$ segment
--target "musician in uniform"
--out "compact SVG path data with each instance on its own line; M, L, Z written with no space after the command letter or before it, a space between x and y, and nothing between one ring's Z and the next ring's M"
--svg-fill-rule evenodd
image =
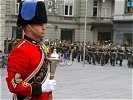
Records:
M112 45L110 51L109 56L110 54L110 62L112 66L115 66L117 55L117 49L115 45Z
M44 2L40 1L36 2L21 2L19 8L19 12L17 22L17 26L22 28L24 32L24 38L19 41L19 42L10 53L8 59L7 70L8 74L6 79L9 90L13 93L13 100L49 100L51 96L49 96L49 93L54 90L55 90L56 82L53 78L53 80L50 80L50 66L49 68L50 63L48 62L50 62L47 58L47 56L43 49L41 45L41 41L44 36L44 32L46 28L45 25L46 22L47 24L47 17L46 10Z
M109 61L109 50L110 48L108 44L105 46L104 52L105 50L105 63L106 65Z
M122 64L125 54L125 48L123 46L119 45L117 47L117 54L116 63L117 65L119 60L119 65L122 66Z
M43 43L42 41L42 46L44 50L47 54L48 57L50 57L51 51L51 49L49 45L49 40L47 39L45 39Z

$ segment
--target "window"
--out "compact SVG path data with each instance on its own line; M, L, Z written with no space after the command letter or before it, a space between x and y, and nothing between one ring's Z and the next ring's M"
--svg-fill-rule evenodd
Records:
M19 12L19 5L22 0L15 0L15 14L17 15Z
M74 4L74 0L64 0L64 16L73 16L73 12Z
M70 5L65 5L65 15L72 15L72 6Z
M109 0L105 2L102 2L102 8L101 13L101 17L111 17L111 4L110 0Z
M125 13L133 13L133 0L126 0L125 9Z
M131 33L125 33L124 36L124 43L129 44L127 45L132 45L133 47L133 34Z
M17 27L12 27L12 38L15 39L21 39L22 37L22 29Z
M93 16L97 17L98 13L98 1L96 0L94 0L93 5Z

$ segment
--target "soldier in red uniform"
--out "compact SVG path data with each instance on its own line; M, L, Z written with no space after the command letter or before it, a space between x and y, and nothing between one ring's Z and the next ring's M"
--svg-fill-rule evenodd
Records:
M50 80L50 64L46 54L42 48L41 43L41 41L44 36L44 32L46 28L45 25L46 22L47 24L47 16L44 2L40 1L36 2L21 2L19 8L19 12L17 22L17 26L22 28L25 34L23 39L21 39L14 49L10 52L8 59L7 70L8 74L6 79L9 90L13 93L13 100L49 100L50 98L49 93L54 90L55 90L56 82L55 80Z

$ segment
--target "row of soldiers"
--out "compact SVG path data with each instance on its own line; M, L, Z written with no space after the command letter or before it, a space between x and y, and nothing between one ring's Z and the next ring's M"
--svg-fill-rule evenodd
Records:
M121 65L122 67L123 59L127 59L127 63L128 67L133 68L133 46L128 46L116 45L104 44L102 45L89 42L87 42L85 46L85 60L90 64L94 64L94 65L98 64L102 64L100 65L103 66L108 63L109 63L113 66L114 66L119 63L120 67ZM61 40L52 41L46 40L48 41L44 41L44 43L45 45L50 47L51 49L52 50L56 48L57 49L57 53L67 54L68 56L72 55L72 60L74 61L76 58L78 61L79 62L84 60L84 42L78 42L71 43L71 41L59 41ZM10 41L8 47L8 48L10 52L12 47L13 48L12 44L17 43L14 41Z
M108 63L109 63L113 66L117 65L115 64L120 64L118 65L122 66L123 60L123 59L127 59L127 63L128 67L129 67L133 68L133 47L130 46L126 47L125 47L121 45L115 45L111 44L113 45L105 44L107 45L92 44L89 42L90 43L86 43L85 48L85 60L90 64L94 64L94 65L98 64L102 64L100 65L103 66ZM72 54L72 60L74 61L76 58L78 61L79 62L84 60L84 43L79 42L71 43L67 41L68 42L59 42L54 45L53 46L53 42L52 42L51 48L56 48L58 53L62 53L63 54L67 53L68 55Z

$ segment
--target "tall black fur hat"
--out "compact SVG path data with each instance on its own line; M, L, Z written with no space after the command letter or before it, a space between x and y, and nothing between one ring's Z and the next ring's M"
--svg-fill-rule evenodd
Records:
M17 25L18 27L27 25L28 24L38 24L47 23L47 15L46 10L45 3L41 1L37 1L39 2L21 2L19 8L19 12L17 20Z

